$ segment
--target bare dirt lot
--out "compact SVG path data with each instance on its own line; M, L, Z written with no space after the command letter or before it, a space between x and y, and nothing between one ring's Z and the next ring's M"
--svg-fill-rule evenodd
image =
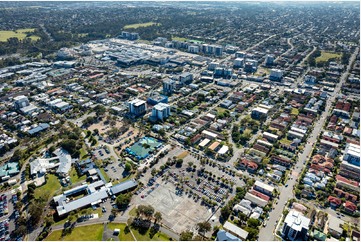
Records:
M97 123L93 124L87 128L89 130L93 132L96 129L98 129L100 135L102 135L104 134L112 128L119 128L123 126L123 123L120 121L116 121L116 124L113 126L112 126L109 124L105 124L105 117L103 120Z
M166 182L161 182L159 186L152 191L153 192L147 194L149 188L146 189L139 195L136 198L135 204L147 204L151 205L158 211L162 212L162 223L164 224L176 232L180 233L185 230L195 230L196 225L198 222L202 222L208 219L212 215L211 211L204 206L200 206L200 201L196 202L191 198L184 194L180 196L175 194L175 187L172 183ZM143 198L140 197L145 195L144 194L148 195Z

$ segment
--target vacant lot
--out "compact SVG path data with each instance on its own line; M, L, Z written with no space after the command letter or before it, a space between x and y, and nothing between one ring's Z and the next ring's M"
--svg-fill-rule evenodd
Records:
M124 26L124 29L129 29L134 28L134 29L142 27L146 27L156 25L161 25L154 22L146 22L148 23L144 23L132 24Z
M177 156L177 159L184 159L189 153L186 151L183 152Z
M339 53L335 53L331 52L321 51L321 56L320 56L316 58L316 62L326 62L330 59L334 58L338 59L341 58L341 54Z
M101 241L102 239L103 232L104 226L103 224L98 224L94 225L84 226L74 228L74 229L71 234L61 237L62 233L62 230L58 230L51 233L45 240L48 241L61 241L59 240L68 241Z
M23 40L27 35L27 33L31 33L34 32L34 29L17 29L19 30L11 31L6 30L0 31L0 42L4 42L8 40L10 38L18 38L19 40ZM27 38L30 38L35 41L39 39L40 39L40 37L33 35L32 35Z
M163 182L160 186L155 189L150 193L142 200L140 196L134 197L134 204L147 204L151 205L158 211L162 213L162 223L169 227L176 232L180 233L185 230L190 230L194 229L197 223L207 220L211 216L211 212L205 207L200 205L200 202L196 202L191 198L185 195L181 196L175 194L175 186L171 183Z

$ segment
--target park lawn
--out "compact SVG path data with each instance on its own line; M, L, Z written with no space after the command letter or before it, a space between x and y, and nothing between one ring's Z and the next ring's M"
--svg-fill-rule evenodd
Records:
M157 232L153 237L154 238L150 238L150 237L149 233L150 229L147 231L145 235L140 234L138 230L132 229L131 229L137 241L168 241L170 240L169 237L161 232Z
M111 223L107 224L107 229L112 230L116 229L120 229L120 232L118 236L120 241L134 241L133 237L131 233L132 232L125 234L124 230L126 226L126 224L120 223Z
M295 108L292 108L291 113L293 115L298 115L299 114L299 110Z
M182 153L177 156L177 159L184 159L189 153L187 151L183 151Z
M60 189L61 187L61 185L58 179L55 175L51 174L47 174L46 184L42 185L42 186L35 189L35 198L38 199L41 197L46 201L54 195L56 191Z
M151 22L145 22L147 23L142 23L134 24L126 25L122 28L127 29L132 29L130 28L136 29L142 27L147 27L155 25L159 26L160 25L159 23Z
M81 181L85 181L86 179L86 175L80 176L78 176L78 174L75 168L73 167L72 166L70 173L70 179L72 183L73 184L77 183Z
M321 51L321 56L320 56L315 59L317 63L318 62L326 62L330 59L333 58L337 58L337 59L341 58L341 54L340 53L336 53L324 51Z
M83 226L74 228L74 229L71 234L69 234L61 238L62 230L58 230L51 233L45 240L48 241L61 241L59 240L68 241L101 241L102 239L103 234L104 226L103 224L94 224L96 225Z
M31 29L29 28L27 29L19 29L14 31L4 30L0 31L0 42L5 42L10 38L19 38L17 39L22 40L27 37L27 33L32 32L34 32L35 29ZM40 39L40 37L38 36L32 35L28 37L35 41L36 40Z
M172 36L172 40L185 42L187 39L187 38L180 37L174 36Z

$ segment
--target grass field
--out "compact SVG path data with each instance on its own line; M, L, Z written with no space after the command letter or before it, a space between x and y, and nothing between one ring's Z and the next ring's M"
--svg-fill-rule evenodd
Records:
M177 156L177 159L184 159L189 153L186 151L183 152Z
M337 58L337 59L341 58L341 54L339 53L334 53L325 51L321 51L321 56L320 56L316 58L316 62L326 62L330 59L333 58Z
M80 150L80 159L84 159L88 157L89 155L86 149L84 148L86 147L82 147Z
M51 174L48 174L47 177L46 182L43 186L36 188L35 193L35 198L37 199L41 197L46 201L54 195L56 191L60 189L61 187L60 183L58 179L55 175Z
M178 41L182 41L183 42L187 40L187 38L178 37L176 36L172 36L172 40Z
M126 234L125 235L124 230L126 226L126 224L116 223L109 223L107 226L107 227L109 230L120 229L120 232L118 236L120 241L134 241L133 237L130 232Z
M299 110L295 108L292 108L291 113L293 115L298 115L299 114Z
M70 172L70 179L72 183L73 184L77 183L81 181L85 181L86 177L86 175L84 175L79 177L75 168L73 166Z
M35 29L30 29L31 28L27 29L19 29L14 31L10 31L2 30L0 32L0 42L4 42L8 40L10 38L14 37L20 39L18 40L22 40L28 35L26 34L30 32L34 32ZM41 38L38 36L32 35L28 37L35 41Z
M137 241L169 241L169 237L166 235L160 232L158 232L151 238L150 239L149 230L144 235L139 233L137 230L133 229L131 229Z
M101 241L102 239L103 232L104 228L103 224L94 224L96 225L83 226L74 228L74 229L71 234L61 237L62 231L63 230L58 230L51 233L45 240L48 241L61 241L59 240L68 241Z
M110 179L106 172L105 173L104 168L100 168L100 170L102 174L103 175L105 180L108 182L110 181Z
M126 25L122 28L125 29L136 29L142 27L147 27L155 25L159 25L157 26L161 25L158 23L158 24L154 22L149 22L145 23L141 23L135 24Z

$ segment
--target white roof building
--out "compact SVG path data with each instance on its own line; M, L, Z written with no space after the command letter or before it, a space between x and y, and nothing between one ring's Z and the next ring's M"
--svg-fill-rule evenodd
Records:
M243 240L246 240L248 235L248 232L233 224L227 221L223 226L223 228L227 231Z
M287 236L286 237L291 240L294 240L303 233L308 231L310 223L310 219L306 217L301 213L295 210L291 209L285 219L284 224L282 231L283 236Z
M35 160L30 163L30 171L31 175L36 175L39 173L45 174L48 169L52 169L53 168L58 167L56 172L59 174L64 175L68 173L71 168L72 160L71 156L70 155L66 150L62 149L58 149L53 153L57 156L56 157L48 158L39 158Z
M218 152L218 154L222 155L227 153L229 149L229 147L225 145L224 144Z
M203 148L204 147L210 142L210 140L206 138L202 141L200 141L202 142L198 145Z
M204 135L208 138L212 139L216 139L218 135L209 131L205 130L203 130L202 133Z

